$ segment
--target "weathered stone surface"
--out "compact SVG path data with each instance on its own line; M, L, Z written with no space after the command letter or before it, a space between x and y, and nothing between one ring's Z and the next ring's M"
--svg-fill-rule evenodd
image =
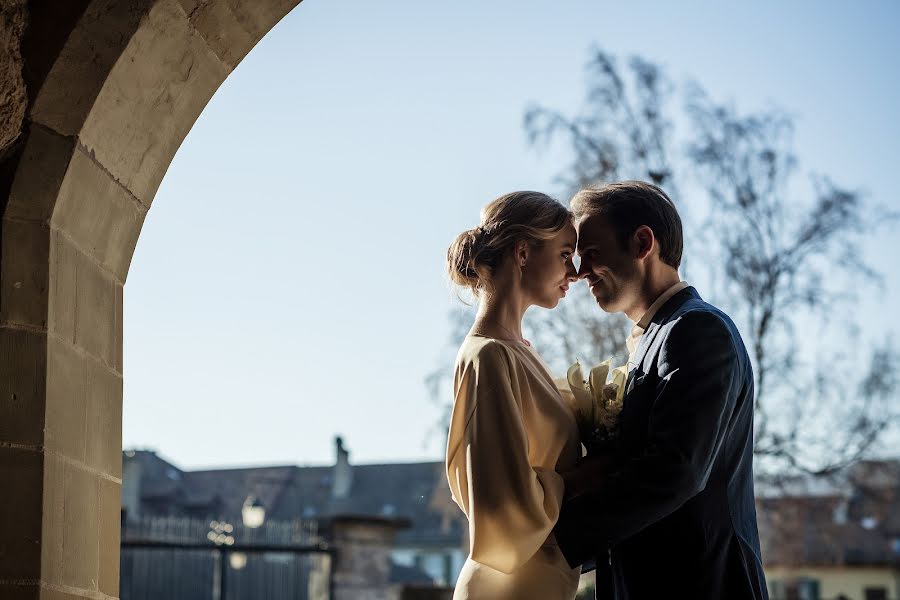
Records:
M116 345L119 338L122 324L116 321L116 289L119 284L106 272L82 254L78 258L76 292L75 329L75 344L101 360L111 368L115 365Z
M48 341L48 360L45 441L47 449L83 463L88 467L117 478L121 478L122 418L122 377L62 339L51 337Z
M0 327L0 442L36 446L40 446L44 440L45 381L46 372L47 333L4 327Z
M89 466L115 478L122 478L122 419L123 383L120 375L97 363L87 365L85 436L86 444L86 462Z
M50 271L52 278L49 284L48 311L48 330L74 345L75 339L75 320L77 281L77 267L79 260L79 250L60 233L51 231L50 240Z
M151 10L131 41L100 92L80 134L81 141L113 176L144 203L149 205L177 149L213 93L230 72L230 68L220 61L188 22L186 14L177 0L159 0Z
M22 156L11 188L5 218L10 219L36 221L47 223L52 215L60 187L67 171L75 142L74 138L62 136L42 126L32 125L29 129Z
M397 591L390 583L390 553L397 527L403 527L402 522L376 519L342 518L336 517L330 525L331 541L338 550L334 560L332 578L334 585L333 595L336 600L377 600L395 596Z
M40 596L40 600L84 600L85 596L81 595L70 594L59 590L53 589L45 588L41 590Z
M86 454L86 398L89 392L87 388L87 373L90 366L90 359L80 354L68 343L52 336L47 343L47 358L48 362L46 404L45 441L47 449L84 463Z
M43 527L41 548L42 580L93 592L98 591L99 555L99 477L48 452L45 458Z
M68 520L63 531L63 555L62 583L86 590L97 591L99 576L99 485L100 480L97 476L70 465L66 465L65 490L65 511L80 515L79 520ZM46 510L53 510L48 505Z
M118 596L119 590L119 566L120 531L121 485L103 478L100 482L99 563L99 592L109 596ZM121 452L118 453L121 458Z
M123 373L124 317L124 285L118 283L114 286L115 298L114 303L113 328L114 340L113 344L112 369L118 373Z
M35 584L30 585L8 584L0 582L0 598L7 600L40 600L40 589L39 585Z
M40 559L42 544L41 518L42 508L42 485L43 473L42 456L40 452L0 446L0 482L15 482L15 485L4 485L5 493L0 496L0 563L0 580L30 579L40 577Z
M51 227L64 232L85 253L92 257L120 281L124 282L147 209L133 197L79 147L72 156L66 176L60 187Z
M50 284L50 330L97 358L112 369L121 372L122 315L121 313L122 284L87 255L79 250L73 241L58 231L51 231L52 274Z
M43 511L41 547L42 578L53 583L61 583L60 575L62 571L62 564L66 558L63 552L64 531L69 520L73 520L71 511L67 512L65 500L65 490L66 464L60 457L50 454L46 454L44 462L43 485L45 489L41 503L41 507ZM79 520L83 520L88 515L79 515Z
M45 224L34 222L7 221L3 224L2 259L0 266L0 321L32 326L39 329L47 328L49 270L49 229Z
M260 39L292 9L298 4L300 0L277 0L270 2L250 4L239 0L180 0L189 17L191 23L203 37L218 57L233 69Z
M9 140L19 139L2 172L3 213L0 273L0 453L0 482L14 483L0 501L0 597L21 600L117 596L118 572L122 389L122 287L145 213L177 148L217 87L250 49L298 0L76 0L61 6L40 2L22 40L27 0L0 0L0 158ZM385 554L366 564L383 570Z
M123 50L155 0L100 0L91 2L66 41L43 83L30 111L31 119L67 136L76 136L80 130L111 70L120 58Z
M22 71L21 44L27 21L26 0L0 0L0 157L4 154L5 150L16 140L21 131L27 104L27 97Z

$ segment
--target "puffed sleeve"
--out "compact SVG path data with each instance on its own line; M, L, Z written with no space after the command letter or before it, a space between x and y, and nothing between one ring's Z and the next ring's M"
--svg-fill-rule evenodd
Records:
M508 349L493 341L481 348L472 360L459 362L455 376L455 399L448 440L447 471L453 498L468 517L471 559L505 573L511 573L531 558L548 537L558 517L564 489L562 477L551 469L533 468L529 463L529 449L523 420L517 380Z

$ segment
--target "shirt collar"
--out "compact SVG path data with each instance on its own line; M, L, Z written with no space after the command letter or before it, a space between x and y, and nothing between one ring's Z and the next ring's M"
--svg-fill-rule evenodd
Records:
M629 352L629 364L633 363L638 341L645 331L653 317L664 304L673 296L688 286L688 282L680 281L669 288L658 297L638 322L633 327L629 335L626 339L626 346Z
M679 281L664 292L657 298L637 323L635 326L645 331L654 316L663 305L673 296L682 290L688 287L688 283L684 281Z

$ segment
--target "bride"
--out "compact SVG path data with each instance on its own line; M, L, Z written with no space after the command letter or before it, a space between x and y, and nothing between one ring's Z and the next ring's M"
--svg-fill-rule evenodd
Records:
M457 355L454 383L455 398L448 438L446 467L453 498L468 518L470 551L456 585L454 600L571 600L576 594L581 568L570 569L551 535L563 500L564 482L558 472L572 468L582 454L575 418L562 399L547 366L521 332L522 315L532 305L553 309L566 294L569 284L577 279L573 259L577 235L569 211L549 196L536 192L514 192L494 200L482 209L480 225L459 235L448 250L448 267L451 281L472 291L480 301L477 316Z

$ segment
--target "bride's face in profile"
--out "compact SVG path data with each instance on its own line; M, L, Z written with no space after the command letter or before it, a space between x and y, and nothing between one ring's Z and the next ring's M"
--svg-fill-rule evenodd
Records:
M552 238L537 246L530 247L522 271L522 287L531 303L546 308L554 308L566 294L570 283L577 280L577 271L573 263L577 235L575 227L570 222Z

